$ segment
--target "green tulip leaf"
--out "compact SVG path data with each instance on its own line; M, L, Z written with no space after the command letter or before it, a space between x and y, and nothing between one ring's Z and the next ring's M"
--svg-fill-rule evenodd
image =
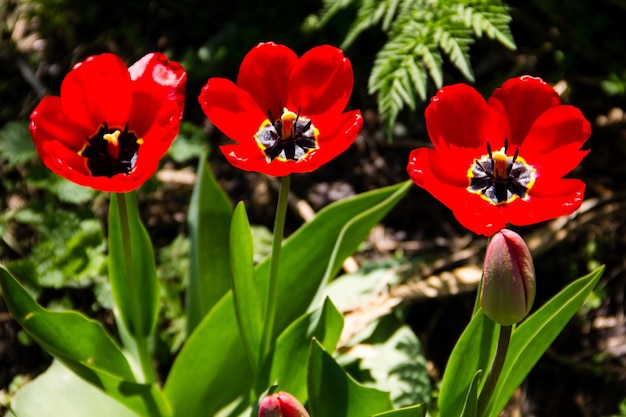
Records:
M425 404L418 404L416 405L408 406L403 408L385 412L373 415L372 417L426 417L427 408Z
M145 385L121 381L101 373L100 376L108 388L103 392L79 377L73 372L58 361L54 361L49 369L41 375L18 391L10 403L15 417L81 417L85 416L96 417L129 417L144 416L167 417L171 414L162 394L154 385Z
M159 290L154 254L150 238L140 219L135 193L115 193L111 195L109 214L109 235L108 239L109 261L109 279L113 296L123 324L132 336L136 338L145 338L151 335L155 326L158 312Z
M480 376L483 371L482 370L478 370L471 381L470 385L462 412L460 417L477 417L478 399L478 392L480 380Z
M240 202L235 209L232 220L230 234L232 282L233 295L238 325L252 369L256 371L259 365L261 338L263 324L262 317L262 302L259 298L253 262L254 252L251 230L244 204Z
M188 221L190 245L190 261L189 282L186 294L187 327L189 335L200 321L230 288L231 280L229 245L229 237L231 217L233 212L232 203L219 185L212 173L204 155L199 161L197 177L189 206Z
M497 335L495 323L484 315L483 310L478 310L473 317L457 342L450 356L443 377L438 402L441 416L461 416L469 392L476 378L477 371L489 369L497 343Z
M283 243L278 287L279 291L275 330L277 335L305 312L322 280L339 235L346 224L355 217L362 215L353 229L355 233L344 233L336 259L349 256L367 236L369 232L406 193L412 183L408 181L396 185L375 190L332 204L320 211L313 220L304 225ZM204 417L212 414L249 392L253 378L252 370L241 363L247 363L246 352L239 333L233 301L232 292L228 292L203 319L190 336L175 360L165 384L165 393L172 406L175 415L183 415L187 417ZM264 300L268 281L269 260L258 264L255 271L260 297Z
M275 328L275 335L279 334L294 320L306 311L324 280L338 272L344 260L354 252L367 236L372 227L378 223L406 194L412 184L411 180L403 183L369 192L332 204L318 213L314 219L296 231L283 245L279 278L279 292L278 297L280 314L276 317ZM257 278L263 285L259 286L262 299L266 298L265 294L268 280L270 259L268 258L257 266Z
M169 409L160 391L153 385L136 383L130 366L122 351L99 323L73 311L51 311L39 306L22 286L5 268L0 266L0 284L7 306L16 320L33 339L45 350L60 361L73 372L121 403L143 415L153 415L164 416L169 415Z
M24 329L44 350L68 364L100 370L128 381L135 381L131 368L126 358L119 347L107 333L99 323L73 311L50 311L40 306L6 268L0 265L0 284L7 306L16 320Z
M95 417L137 417L137 414L133 412L77 376L58 361L54 361L47 370L17 392L11 401L11 411L7 415L13 417L82 417L86 416Z
M321 308L305 315L294 321L278 338L274 349L265 365L264 371L257 385L257 391L259 395L270 386L276 383L279 391L284 391L288 392L303 404L307 402L307 392L306 388L307 376L307 360L309 353L311 341L314 337L328 351L334 351L340 337L343 326L343 317L328 297Z
M580 308L589 294L593 291L604 271L604 267L600 267L586 276L578 279L570 284L524 321L513 331L509 349L498 384L494 392L487 415L497 416L506 405L513 394L540 358Z
M392 409L389 393L361 385L345 372L335 361L330 354L326 352L318 341L312 340L311 345L308 364L308 383L309 405L312 417L323 417L327 416L340 417L367 417Z

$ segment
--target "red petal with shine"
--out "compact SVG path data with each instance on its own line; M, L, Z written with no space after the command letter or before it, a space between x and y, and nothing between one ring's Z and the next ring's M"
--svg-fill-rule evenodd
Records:
M323 45L314 48L304 54L296 64L289 79L289 98L288 105L292 111L296 111L300 106L304 115L310 116L327 112L339 113L344 110L348 102L353 86L353 74L350 62L340 49L327 45Z
M111 54L104 54L87 58L84 62L78 64L68 74L62 82L61 91L62 109L68 120L93 134L106 121L110 127L123 128L128 119L131 107L131 79L125 64L118 56Z
M246 55L240 67L237 82L238 86L249 93L256 101L258 107L265 113L270 109L274 118L279 118L283 110L280 106L286 106L290 89L289 78L292 69L298 61L298 57L292 50L285 46L271 42L259 44ZM297 108L291 110L297 112Z
M222 78L210 78L199 94L199 102L205 114L214 125L230 138L246 148L246 151L252 152L256 149L259 153L263 153L256 144L254 137L262 123L267 117L250 94L237 86L229 80Z
M505 116L509 120L510 129L509 144L521 146L536 119L545 111L554 106L560 105L560 100L558 95L552 87L539 78L528 76L523 76L506 81L500 88L496 89L489 100L489 105Z
M506 121L491 108L480 94L470 86L463 84L457 84L441 88L432 99L425 112L427 129L432 142L437 149L446 152L446 146L452 146L478 149L480 153L477 157L486 152L486 141L490 141L492 149L498 149L503 145L504 139L508 132Z
M129 127L140 137L144 137L154 122L162 124L169 123L171 119L181 119L184 107L185 99L186 73L178 63L168 61L165 55L158 53L153 53L145 56L131 66L128 70L131 77L133 86L132 107L129 119ZM163 112L163 106L170 108Z
M67 120L62 110L60 97L48 96L42 99L31 115L30 130L35 144L38 150L44 142L51 141L58 141L66 148L76 153L82 149L86 143L85 138L92 132L83 130L77 126L72 126L71 122ZM55 156L39 152L43 159L48 158L52 158Z
M589 122L585 119L580 110L574 107L565 105L559 105L548 109L542 115L538 117L528 133L523 146L520 150L521 154L527 162L537 168L538 174L542 177L560 178L579 165L582 159L588 152L579 150L592 133Z

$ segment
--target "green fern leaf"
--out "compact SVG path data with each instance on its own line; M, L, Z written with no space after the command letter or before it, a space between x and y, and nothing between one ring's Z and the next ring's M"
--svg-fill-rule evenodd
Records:
M434 39L440 47L449 57L451 62L459 69L466 79L473 81L474 79L469 56L469 47L473 40L469 35L468 30L461 27L445 29L442 25L435 30Z
M350 46L357 37L364 31L376 25L388 14L390 3L396 3L398 0L386 0L382 1L376 0L362 0L362 3L355 20L351 26L346 37L341 46L344 49Z
M390 38L377 55L368 82L368 91L377 96L381 117L385 120L389 133L400 111L406 106L412 109L416 108L416 95L424 102L427 98L428 78L438 89L443 83L443 58L444 54L467 80L473 81L474 77L469 54L470 46L476 38L488 37L511 49L516 47L509 26L511 18L508 7L500 0L323 0L325 7L320 21L325 22L339 10L355 4L358 8L357 15L347 34L342 46L346 48L364 31L379 24Z
M324 26L335 14L341 10L360 0L323 0L323 7L319 14L319 27Z
M463 16L466 26L473 29L475 36L481 38L484 31L488 38L496 40L506 47L512 50L516 49L516 45L510 30L509 25L511 18L505 5L492 4L481 2L473 6L463 5L460 6L460 12Z

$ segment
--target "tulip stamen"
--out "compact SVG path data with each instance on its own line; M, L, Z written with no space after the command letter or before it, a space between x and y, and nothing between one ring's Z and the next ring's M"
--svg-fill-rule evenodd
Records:
M297 113L292 112L285 106L282 114L279 119L274 119L270 108L267 112L268 118L261 125L255 136L257 144L265 154L268 163L275 159L282 161L293 160L291 161L299 162L319 147L318 142L319 131L312 123L311 119L301 115L301 107L298 107Z
M135 167L139 148L143 143L143 140L137 136L134 132L129 130L127 122L122 130L109 127L105 121L95 134L86 138L86 145L77 153L85 159L87 167L92 176L105 176L110 178L118 174L130 174Z
M493 151L489 142L486 142L487 153L473 161L467 172L469 184L467 190L472 193L480 195L485 200L494 205L509 203L518 198L526 201L529 197L529 191L536 181L536 169L527 163L519 154L519 146L515 150L513 156L508 156L507 151L509 146L508 138L504 138L504 147L499 150Z

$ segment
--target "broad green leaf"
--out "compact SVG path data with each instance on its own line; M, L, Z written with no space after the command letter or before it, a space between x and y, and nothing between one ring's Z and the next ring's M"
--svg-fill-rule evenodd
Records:
M153 385L135 383L135 378L124 354L99 323L73 311L50 311L39 306L22 286L5 268L0 266L0 284L7 306L17 321L24 329L43 349L62 362L76 374L128 407L144 415L169 416L168 407L160 391Z
M136 413L130 410L74 374L59 362L55 360L50 367L42 374L19 390L11 401L11 407L14 413L9 413L8 416L19 417L56 417L60 416L67 417L137 417Z
M113 193L111 196L109 214L109 279L112 293L122 321L132 336L139 338L149 337L152 333L157 320L159 290L153 249L149 236L140 219L135 193Z
M63 363L69 367L79 376L104 391L107 395L121 403L142 416L168 417L172 415L171 410L162 392L156 385L131 382L125 381L97 369L74 365L64 361Z
M188 338L173 364L165 384L164 393L171 405L174 416L197 417L210 416L242 395L248 394L253 380L253 374L249 364L237 324L232 296L232 292L228 292L203 319Z
M336 203L319 212L313 220L299 229L283 244L279 280L279 306L275 326L275 335L279 334L294 320L307 310L325 277L333 276L339 271L344 260L351 255L367 236L372 227L378 223L406 194L412 185L411 180L402 183L372 191ZM269 271L269 258L257 266L257 278L260 282L261 297L265 297Z
M59 362L54 361L51 367L41 376L18 392L12 404L18 416L46 416L55 417L60 415L65 416L122 416L170 417L171 413L163 396L156 386L140 384L123 381L102 372L96 371L87 378L91 382L95 380L99 382L98 389L88 382L76 375L75 368L71 371Z
M328 416L339 417L367 417L392 409L388 393L364 386L358 383L342 369L317 341L313 340L311 344L308 365L308 382L309 404L312 417L324 417Z
M230 232L230 236L232 280L232 288L237 320L242 339L247 351L250 363L254 371L258 369L263 322L262 317L262 302L259 297L255 277L253 259L254 253L251 230L244 204L240 202L236 207L233 215Z
M478 397L478 392L482 370L478 370L475 374L471 381L470 385L465 401L464 407L461 414L461 417L477 417Z
M394 410L373 415L372 417L426 417L427 408L425 404L418 404L412 406L404 407L400 409Z
M283 243L279 281L279 304L275 329L278 334L306 311L323 278L331 254L336 251L336 259L345 258L357 248L369 231L407 192L412 182L408 181L397 185L368 192L333 204L320 211L312 221L304 225ZM204 417L216 412L242 395L248 395L252 382L252 371L241 363L247 363L245 350L238 331L232 294L228 292L203 320L191 335L174 362L165 385L165 393L171 404L175 414L187 417ZM364 211L369 212L354 229L354 234L348 234L341 245L341 250L334 250L334 246L344 225ZM261 298L266 290L270 262L265 261L257 266L256 273Z
M494 392L487 415L496 416L506 405L513 393L526 377L532 368L582 305L586 298L594 288L602 275L605 267L600 267L586 276L571 283L518 326L513 332L509 349L498 384Z
M307 362L312 338L317 339L326 351L334 351L341 334L343 326L343 317L333 304L330 299L326 299L322 307L315 311L307 314L294 321L278 338L274 349L268 362L265 363L265 368L259 383L257 383L257 394L261 393L274 383L278 383L278 390L288 392L304 404L307 400ZM268 365L272 367L268 374Z
M478 370L488 370L497 342L496 324L485 316L481 309L473 317L457 342L449 358L442 381L438 402L441 416L460 416L469 390Z
M91 368L101 370L128 381L134 381L135 379L126 358L120 349L99 323L76 312L53 311L47 310L38 305L19 282L4 267L0 265L0 285L6 303L13 316L29 335L47 352L71 365L81 365Z
M188 220L189 234L191 244L190 253L190 261L189 282L186 294L187 326L189 334L209 311L230 288L231 279L229 247L229 229L233 209L230 201L215 179L204 155L199 162L197 178L189 206Z

